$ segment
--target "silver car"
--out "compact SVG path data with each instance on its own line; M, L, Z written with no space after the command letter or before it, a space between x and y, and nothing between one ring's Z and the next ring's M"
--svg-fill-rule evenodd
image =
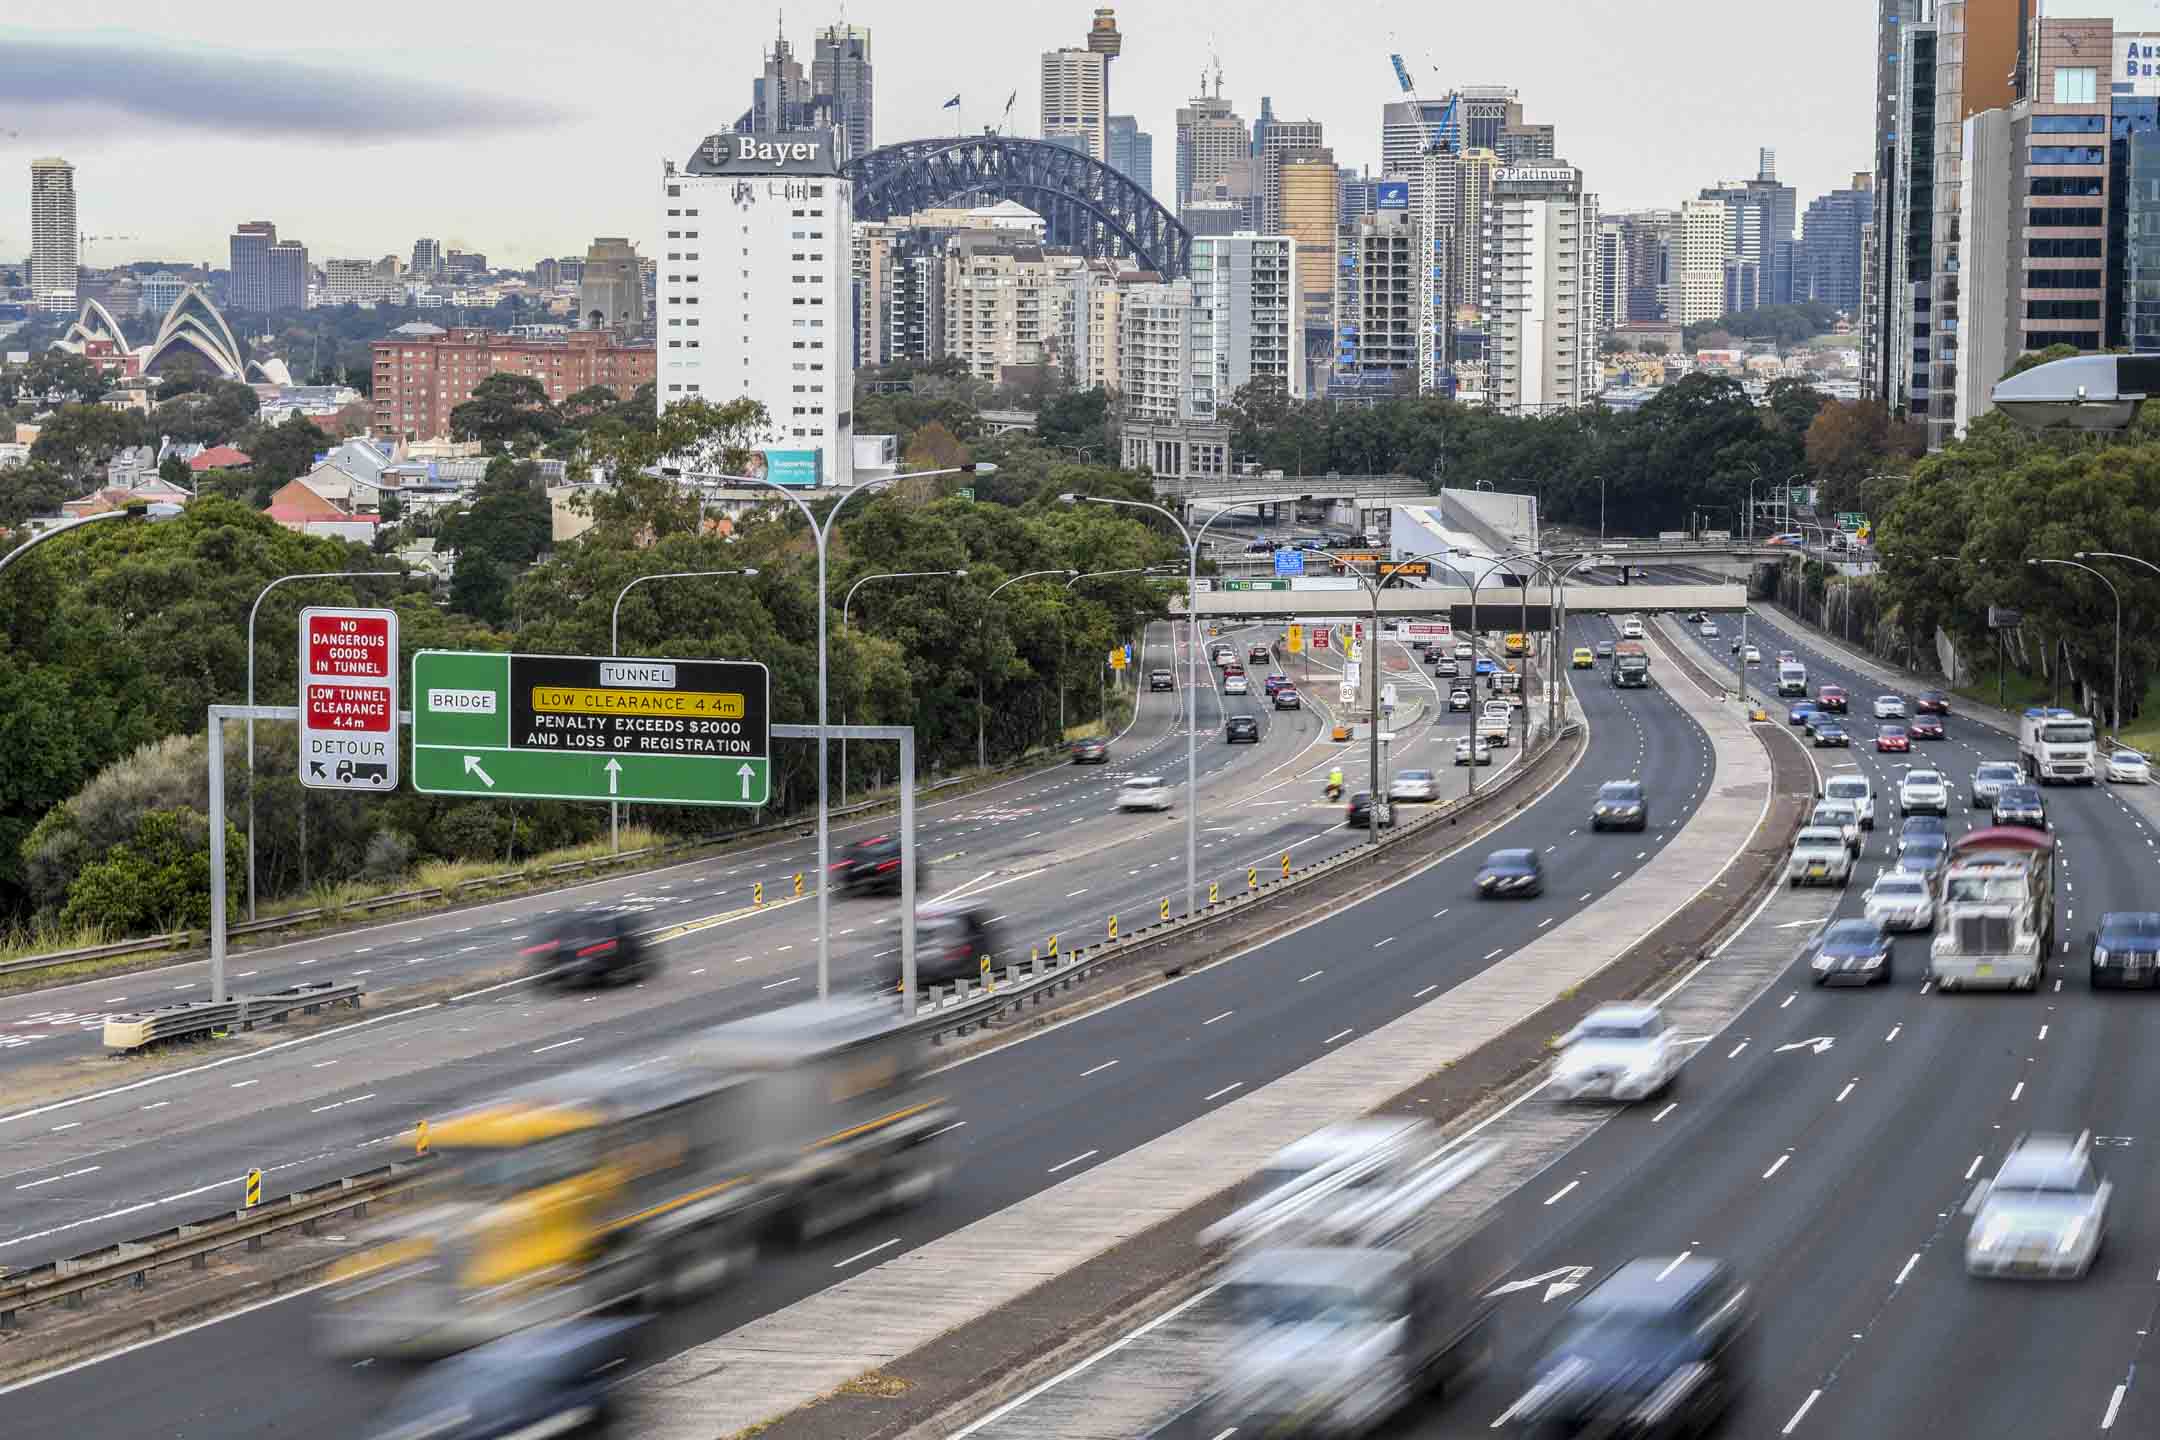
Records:
M1933 893L1925 875L1885 870L1866 893L1864 911L1866 919L1887 931L1929 931L1934 927Z
M1437 798L1437 784L1434 772L1428 769L1406 769L1396 773L1390 780L1389 799L1396 801L1412 801L1431 802Z
M2106 777L2110 783L2146 784L2151 780L2149 757L2139 751L2126 748L2118 748L2109 753L2106 763Z
M1800 832L1788 862L1788 881L1794 887L1809 884L1847 886L1855 863L1841 828L1810 826Z
M1883 695L1876 698L1873 705L1873 711L1875 719L1901 719L1906 717L1907 710L1903 697L1896 695Z
M1685 1057L1684 1048L1654 1005L1612 1004L1596 1008L1566 1036L1548 1088L1561 1101L1596 1098L1624 1102L1643 1100L1667 1091Z
M1863 840L1857 807L1848 803L1829 801L1819 801L1808 823L1813 826L1835 827L1844 832L1850 851L1857 857L1862 852Z
M2098 1176L2091 1163L2092 1136L2088 1132L2073 1139L2059 1135L2033 1135L2022 1138L2008 1151L1994 1180L1981 1182L1966 1203L1965 1212L1973 1217L1965 1246L1968 1275L2081 1278L2089 1271L2103 1243L2112 1185Z
M1992 808L2003 786L2020 784L2023 780L2023 771L2015 762L1986 762L1977 767L1971 779L1968 792L1968 808Z

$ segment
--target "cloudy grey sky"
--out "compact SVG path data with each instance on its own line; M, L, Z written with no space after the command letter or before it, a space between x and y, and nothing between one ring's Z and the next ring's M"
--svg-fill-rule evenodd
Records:
M0 28L0 255L28 251L28 166L33 157L60 153L76 165L81 227L94 237L87 264L155 257L222 260L235 223L268 217L317 256L406 254L419 234L515 263L582 250L593 235L653 235L659 167L741 113L778 19L805 54L813 27L841 17L840 0L768 6L641 0L611 6L526 0L473 0L430 12L322 6L275 12L229 0L76 0L67 30ZM1116 6L1125 52L1113 69L1113 105L1154 133L1157 194L1168 196L1174 167L1174 113L1218 53L1228 94L1249 120L1267 94L1280 117L1321 119L1340 164L1378 164L1380 105L1398 95L1387 54L1399 48L1427 93L1461 83L1513 84L1530 120L1555 124L1562 156L1581 167L1608 209L1675 204L1706 184L1753 171L1757 146L1771 146L1802 204L1868 165L1874 0L1527 0L1414 4L1373 0L1224 0L1212 6L1129 0ZM996 120L1015 89L1014 133L1036 133L1039 52L1085 42L1091 0L849 0L846 19L872 28L880 142L950 132L956 90L971 128ZM2151 0L2054 0L2060 12L2117 13L2160 26Z

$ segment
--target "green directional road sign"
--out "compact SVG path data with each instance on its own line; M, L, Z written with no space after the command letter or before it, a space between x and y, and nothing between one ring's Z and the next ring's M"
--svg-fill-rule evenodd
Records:
M757 662L422 651L413 657L413 787L423 793L749 807L768 804L771 785L768 668Z

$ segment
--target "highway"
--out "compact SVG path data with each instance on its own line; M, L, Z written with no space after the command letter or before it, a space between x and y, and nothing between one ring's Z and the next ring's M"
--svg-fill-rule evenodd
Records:
M951 1190L926 1210L853 1228L801 1251L770 1257L750 1284L659 1324L664 1352L694 1344L1032 1194L1082 1167L1100 1163L1276 1078L1476 973L1621 881L1685 819L1713 779L1706 740L1660 690L1616 691L1593 679L1578 691L1593 736L1586 758L1554 792L1491 837L1349 911L1236 958L964 1063L947 1072L961 1127L951 1137L962 1162ZM245 1152L332 1136L379 1137L412 1118L575 1062L638 1064L717 1015L712 1007L615 1010L616 996L558 1005L510 998L408 1019L344 1062L367 1067L368 1103L352 1120L282 1095L241 1122L154 1136L129 1095L84 1108L110 1129L133 1126L116 1163L139 1186L158 1166L240 1164ZM148 1430L240 1436L286 1433L303 1425L347 1434L381 1402L391 1375L320 1363L307 1342L314 1299L305 1297L227 1319L13 1393L7 1403L21 1424L86 1436L140 1435ZM1543 849L1555 883L1544 898L1516 903L1476 902L1471 880L1484 851L1511 843ZM1659 803L1651 836L1588 834L1583 822L1598 783L1633 774L1650 780ZM327 1053L304 1047L263 1067L269 1085L301 1084ZM1575 639L1611 634L1603 619L1578 622ZM486 1020L491 1045L457 1033Z
M2140 1123L2160 1067L2149 1041L2148 995L2088 991L2083 974L2083 935L2106 909L2150 907L2156 886L2152 803L2095 790L2047 790L2066 870L2057 971L2039 994L1935 994L1923 984L1924 935L1898 940L1896 981L1889 988L1816 990L1797 967L1763 993L1689 1066L1670 1113L1651 1105L1622 1112L1503 1205L1507 1226L1532 1238L1520 1275L1584 1265L1586 1285L1633 1256L1691 1253L1731 1260L1754 1287L1753 1383L1745 1390L1728 1433L1793 1436L2160 1433L2160 1397L2137 1377L2150 1352L2160 1234L2154 1139ZM2089 1279L2065 1284L1975 1281L1963 1273L1964 1199L2021 1132L2086 1130L2098 1137L2097 1165L2116 1187L2107 1249ZM1958 788L1981 758L2010 758L2015 744L1953 714L1947 742L1918 744L1912 759L1873 753L1872 697L1889 690L1758 617L1748 628L1770 667L1779 648L1798 650L1814 684L1841 683L1851 692L1855 749L1816 752L1824 774L1857 765L1882 791L1907 764L1940 763ZM1564 1308L1533 1285L1505 1299L1498 1363L1489 1382L1408 1429L1417 1436L1484 1436L1521 1390L1521 1369ZM1838 915L1851 915L1888 852L1894 821L1881 820ZM1976 819L1953 809L1954 832Z

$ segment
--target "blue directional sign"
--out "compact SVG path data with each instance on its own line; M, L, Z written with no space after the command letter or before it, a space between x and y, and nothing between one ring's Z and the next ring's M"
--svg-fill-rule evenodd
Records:
M1304 551L1288 547L1281 547L1274 552L1275 572L1278 577L1302 577L1304 573Z

